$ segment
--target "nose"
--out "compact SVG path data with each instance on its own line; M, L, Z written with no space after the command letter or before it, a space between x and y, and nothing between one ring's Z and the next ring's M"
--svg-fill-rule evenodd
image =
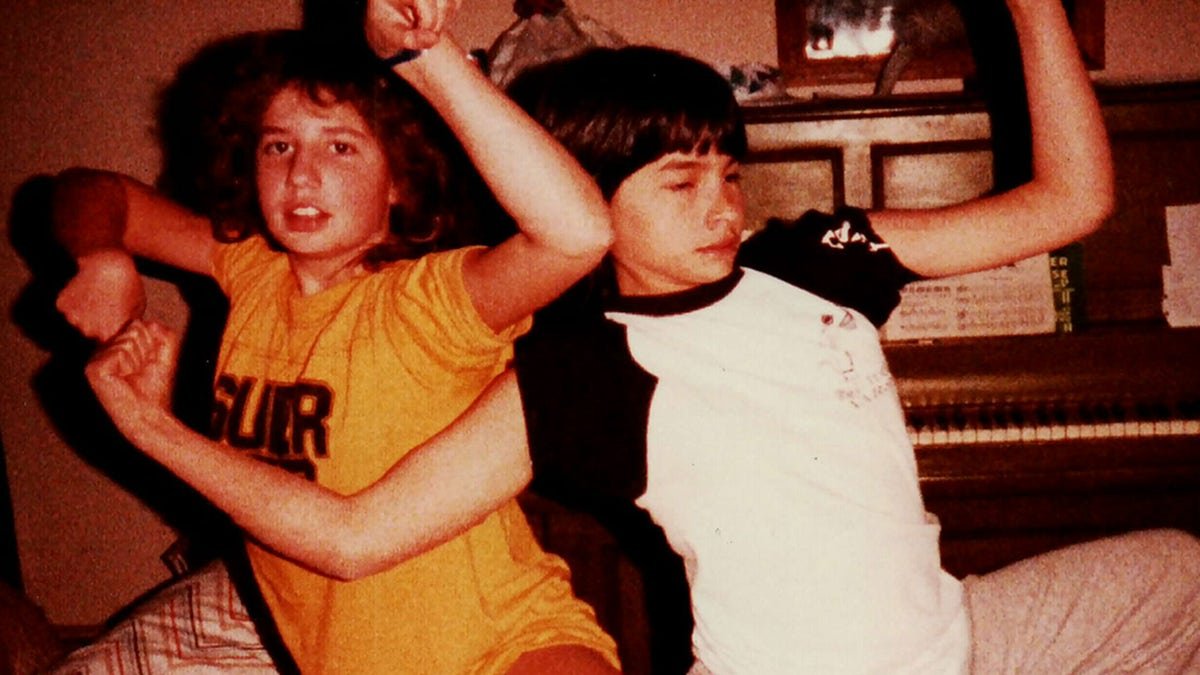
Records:
M722 182L711 207L708 212L706 223L710 230L726 229L740 232L744 223L744 197L740 185L732 182Z
M289 164L287 177L289 185L300 186L314 185L319 183L319 174L313 153L299 147L294 150Z

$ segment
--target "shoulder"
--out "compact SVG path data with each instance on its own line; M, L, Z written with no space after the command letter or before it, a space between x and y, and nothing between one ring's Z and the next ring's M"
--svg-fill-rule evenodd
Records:
M424 288L428 290L436 288L455 293L466 293L463 281L463 269L465 261L471 256L477 254L484 247L470 246L427 253L415 258L401 259L387 263L374 272L375 276L386 283L414 290Z
M606 319L600 312L568 316L544 317L539 315L530 331L515 343L515 364L520 380L534 382L572 378L588 378L608 369L613 362L629 359L623 327Z
M287 266L287 258L283 252L272 248L262 236L251 236L246 239L232 243L219 243L215 245L212 262L213 268L213 276L219 285L229 293L230 289L270 275L276 267L286 272Z
M831 214L810 210L795 220L771 219L765 228L746 241L739 253L739 264L768 274L830 301L862 312L877 326L882 325L898 303L900 288L919 277L898 261L888 244L873 230L868 213L859 208L843 207Z
M863 209L843 206L832 214L811 210L794 220L770 219L765 227L747 240L739 253L740 262L755 269L770 265L791 266L798 261L820 263L830 259L844 259L853 257L868 261L873 257L880 263L891 257L889 245L874 231L868 214ZM786 264L781 260L786 255Z
M429 253L417 258L392 262L372 273L367 292L377 295L371 305L377 310L397 321L397 325L410 328L417 325L437 336L441 347L492 358L492 352L497 349L508 349L514 339L528 330L530 322L527 318L497 331L488 326L473 302L467 288L463 270L465 260L483 250L479 245Z

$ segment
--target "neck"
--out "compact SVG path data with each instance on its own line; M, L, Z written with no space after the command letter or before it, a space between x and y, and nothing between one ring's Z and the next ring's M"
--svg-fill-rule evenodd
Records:
M365 272L360 253L351 258L315 260L308 258L300 260L293 256L290 260L292 273L303 296L314 295L342 282L359 276Z
M618 262L615 269L616 284L619 294L626 297L662 295L688 289L688 285L668 283L649 275L640 274L636 271L622 265Z

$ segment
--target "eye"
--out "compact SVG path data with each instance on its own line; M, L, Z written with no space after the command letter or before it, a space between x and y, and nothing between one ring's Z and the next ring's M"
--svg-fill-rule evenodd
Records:
M334 154L341 155L346 155L353 154L356 149L352 144L342 141L335 141L330 144L330 148Z
M691 190L696 187L696 182L689 179L687 180L682 180L668 183L666 187L669 191L676 192L683 192Z
M261 153L265 155L282 155L289 151L291 148L290 144L281 140L270 140L262 142Z
M742 182L742 174L737 171L733 171L728 173L724 176L724 182L729 183L736 184Z

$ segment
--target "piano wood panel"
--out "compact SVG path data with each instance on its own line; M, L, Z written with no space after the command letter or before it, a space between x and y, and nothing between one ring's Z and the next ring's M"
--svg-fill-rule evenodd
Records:
M993 181L990 150L986 139L916 144L901 144L879 143L872 146L873 208L933 208L961 202L977 197L990 189Z
M1083 240L1083 263L1085 278L1085 310L1088 324L1103 324L1162 320L1162 285L1161 266L1169 263L1165 231L1164 206L1200 202L1200 104L1194 108L1193 129L1182 129L1170 124L1157 128L1115 131L1110 135L1117 178L1117 209L1104 228Z
M755 199L747 203L747 222L752 229L760 229L769 217L796 219L811 207L829 212L846 203L844 176L845 172L843 150L838 147L807 147L797 149L771 150L754 153L742 170L743 185L747 193L755 195Z

